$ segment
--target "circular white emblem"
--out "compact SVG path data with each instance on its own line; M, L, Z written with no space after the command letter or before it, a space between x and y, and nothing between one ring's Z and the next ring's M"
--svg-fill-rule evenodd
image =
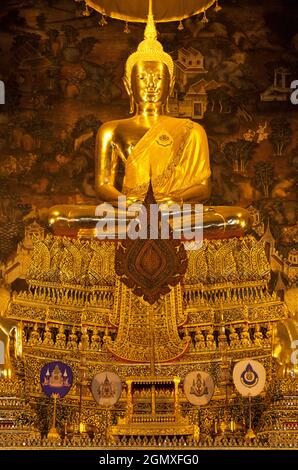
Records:
M119 399L121 395L122 387L121 380L119 376L112 372L107 371L96 374L93 378L91 384L91 389L93 397L97 403L101 406L106 406L106 407L114 405Z
M207 404L211 399L213 395L214 391L214 382L210 374L206 372L202 371L194 371L187 374L184 381L184 392L186 397L191 404L199 406Z
M235 366L233 370L233 381L239 393L244 396L255 396L261 393L264 387L266 378L266 373L263 365L259 362L255 360L250 359L246 359L238 362Z

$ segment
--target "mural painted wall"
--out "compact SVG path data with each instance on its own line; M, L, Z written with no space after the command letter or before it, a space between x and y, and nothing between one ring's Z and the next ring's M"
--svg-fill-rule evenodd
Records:
M58 203L94 202L94 152L96 131L102 122L128 116L129 104L121 81L125 60L142 38L144 26L103 18L93 11L90 16L82 16L83 4L72 0L6 0L0 11L0 78L5 84L5 104L0 106L0 261L5 262L13 255L26 227L35 219L44 226L48 207ZM183 21L183 30L175 23L157 25L165 51L172 53L176 66L176 86L170 105L171 115L195 119L204 126L208 134L213 175L212 204L235 204L250 208L254 216L255 229L261 236L264 232L284 282L291 285L297 281L298 235L295 175L298 163L298 105L290 103L291 82L298 79L298 7L294 0L221 0L221 11L208 10L209 23L203 23L200 16Z

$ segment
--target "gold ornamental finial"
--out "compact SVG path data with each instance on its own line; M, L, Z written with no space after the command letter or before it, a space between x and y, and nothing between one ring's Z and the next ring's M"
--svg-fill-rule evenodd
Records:
M152 0L149 0L149 7L148 11L147 22L144 34L144 38L148 40L157 40L157 32L154 20L152 4Z
M149 4L147 20L146 26L144 34L144 40L140 42L136 52L132 53L128 58L126 63L125 72L126 79L130 85L131 72L134 65L139 61L159 61L164 63L167 65L171 79L173 78L174 72L174 64L172 59L170 55L164 52L162 44L157 40L157 32L154 19L153 12L152 0L149 0Z

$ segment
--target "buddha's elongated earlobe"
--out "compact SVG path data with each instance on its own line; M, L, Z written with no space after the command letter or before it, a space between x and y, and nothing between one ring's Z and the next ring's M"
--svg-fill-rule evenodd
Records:
M169 94L167 96L166 100L165 109L166 113L170 113L169 102L170 97L172 97L174 93L175 79L175 77L173 77L172 76L170 85Z
M166 113L170 113L169 102L169 95L166 100L166 102L165 109Z
M130 100L130 108L129 113L132 114L134 113L135 109L135 103L134 98L132 94L132 92L129 96Z
M175 77L174 75L171 79L169 94L170 97L174 96L174 91L175 85L176 79L175 81Z
M135 103L130 83L126 76L124 76L122 80L126 91L129 97L130 103L130 108L129 113L132 114L134 113L135 107Z

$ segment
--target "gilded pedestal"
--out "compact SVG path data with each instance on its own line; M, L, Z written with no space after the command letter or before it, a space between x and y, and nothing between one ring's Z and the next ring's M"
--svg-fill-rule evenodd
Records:
M82 395L81 420L87 425L95 426L95 439L105 439L107 435L140 438L140 423L149 422L148 436L173 436L175 428L191 438L188 445L195 445L195 437L212 445L213 440L223 436L244 438L248 423L247 403L236 392L231 380L231 373L236 360L247 357L255 358L265 365L267 380L265 391L253 403L254 430L257 428L261 413L268 409L275 372L272 355L272 329L276 322L286 319L288 314L284 304L268 290L270 272L262 241L249 236L242 239L205 241L200 249L187 249L188 267L183 281L153 305L148 304L122 284L114 269L115 244L111 242L91 241L49 236L36 241L28 273L28 291L14 295L5 316L23 323L23 359L26 396L37 415L41 433L45 435L50 425L46 416L49 404L43 396L39 381L40 368L48 361L59 360L67 362L74 371L74 385L68 395L57 405L57 428L61 435L67 423L78 421L80 372L83 360L87 385L96 373L106 370L114 371L121 377L124 387L120 400L107 417L94 401L88 386L84 387ZM178 377L179 383L176 388L177 408L171 411L172 398L163 388L157 399L164 408L164 416L152 413L147 397L136 395L134 403L140 414L130 414L130 400L128 382L135 378L156 384L152 378L152 363L156 381ZM198 412L187 402L181 385L187 373L197 369L208 372L213 376L216 386L212 401ZM229 426L229 433L222 433Z

